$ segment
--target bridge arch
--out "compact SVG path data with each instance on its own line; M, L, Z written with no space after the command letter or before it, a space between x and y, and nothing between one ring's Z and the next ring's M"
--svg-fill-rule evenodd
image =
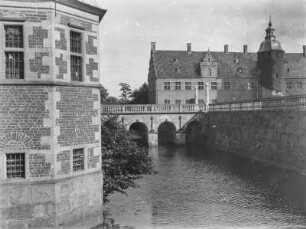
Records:
M148 139L149 131L147 125L145 123L137 121L130 125L129 130L132 134L133 138L136 142L141 143L147 145L148 143Z
M167 121L162 122L158 127L157 134L158 132L158 144L174 144L176 141L176 127L173 123L166 120Z

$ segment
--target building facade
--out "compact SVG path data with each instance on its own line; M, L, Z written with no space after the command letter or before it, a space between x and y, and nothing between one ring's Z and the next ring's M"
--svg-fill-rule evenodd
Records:
M40 0L36 1L28 0L0 0L0 163L0 228L88 228L102 222L102 189L103 178L101 168L100 90L99 39L99 25L106 11L102 9L74 0Z
M228 45L224 45L224 52L213 52L209 50L205 52L193 52L189 42L186 51L170 51L156 50L156 42L151 42L151 53L148 76L149 94L149 103L154 104L172 104L209 103L228 102L240 100L262 98L306 93L306 45L303 46L303 52L299 53L285 53L281 46L280 42L275 39L274 30L270 19L266 32L266 36L257 53L248 52L248 46L243 44L243 52L228 52Z

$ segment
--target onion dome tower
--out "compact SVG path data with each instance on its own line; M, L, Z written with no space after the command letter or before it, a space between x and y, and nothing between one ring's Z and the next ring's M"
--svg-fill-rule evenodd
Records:
M258 54L257 64L259 72L259 82L262 88L261 95L262 97L281 96L284 94L284 52L279 41L276 40L274 33L275 29L272 27L271 16L269 22L266 32L265 40L261 44L259 49Z

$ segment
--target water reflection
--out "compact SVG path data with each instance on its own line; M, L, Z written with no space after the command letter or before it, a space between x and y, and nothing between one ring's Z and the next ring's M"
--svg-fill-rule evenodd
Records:
M188 146L186 147L167 147L151 148L150 153L155 161L158 174L146 177L139 181L140 188L128 190L128 196L117 194L110 198L110 203L105 206L110 215L121 228L247 228L302 228L306 228L306 179L295 173L259 164L234 155L208 151L203 148Z

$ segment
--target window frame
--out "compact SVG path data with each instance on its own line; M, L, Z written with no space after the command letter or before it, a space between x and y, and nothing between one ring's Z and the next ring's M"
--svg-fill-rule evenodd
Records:
M70 50L69 48L70 54L70 75L71 81L76 82L83 82L84 80L84 60L83 56L84 48L84 32L82 31L77 30L73 29L70 29L69 36L69 40ZM79 43L80 47L75 49L74 48L75 46L73 42L72 34L78 34L80 39ZM77 71L75 71L76 68L80 69ZM73 63L74 60L79 60L77 61ZM78 75L75 74L79 73L78 74Z
M254 90L254 82L248 82L247 85L247 89L250 90Z
M181 90L181 82L175 82L175 90Z
M164 99L164 105L170 105L171 102L170 99Z
M26 156L24 152L13 152L11 153L6 153L5 156L5 178L9 180L22 179L26 179L27 175L26 174ZM9 160L8 156L22 156L22 158L21 158L23 163L22 167L23 169L21 173L21 174L24 174L20 176L9 176L8 173L9 172L8 169L10 167L14 167L8 165L8 160ZM19 165L20 167L20 164ZM16 168L15 169L16 171Z
M188 81L190 82L185 82L185 90L191 90L192 88L192 82Z
M181 99L176 99L175 102L176 105L180 105L182 103Z
M85 148L76 148L72 150L72 170L73 172L77 172L84 171L85 169ZM76 155L74 154L79 153L79 151L82 151L82 158L81 156L82 161L81 165L77 163L81 161L79 157L80 157L80 155Z
M218 82L215 81L210 83L211 85L211 90L218 90Z
M205 88L205 83L203 82L198 82L198 90L204 90Z
M225 81L224 80L223 85L224 90L230 90L231 88L230 81Z
M286 84L286 89L292 89L293 87L293 86L291 81L287 81Z
M171 83L169 82L164 82L164 89L165 91L169 91L171 88Z
M25 54L24 49L25 45L25 41L24 24L22 23L4 23L3 25L3 29L4 33L3 38L4 50L3 48L4 64L4 69L5 79L10 80L21 80L25 79ZM14 45L11 46L7 45L7 36L8 36L6 32L9 27L15 27L20 28L21 38L21 42L20 40L19 45L14 46ZM8 58L11 57L13 58Z

